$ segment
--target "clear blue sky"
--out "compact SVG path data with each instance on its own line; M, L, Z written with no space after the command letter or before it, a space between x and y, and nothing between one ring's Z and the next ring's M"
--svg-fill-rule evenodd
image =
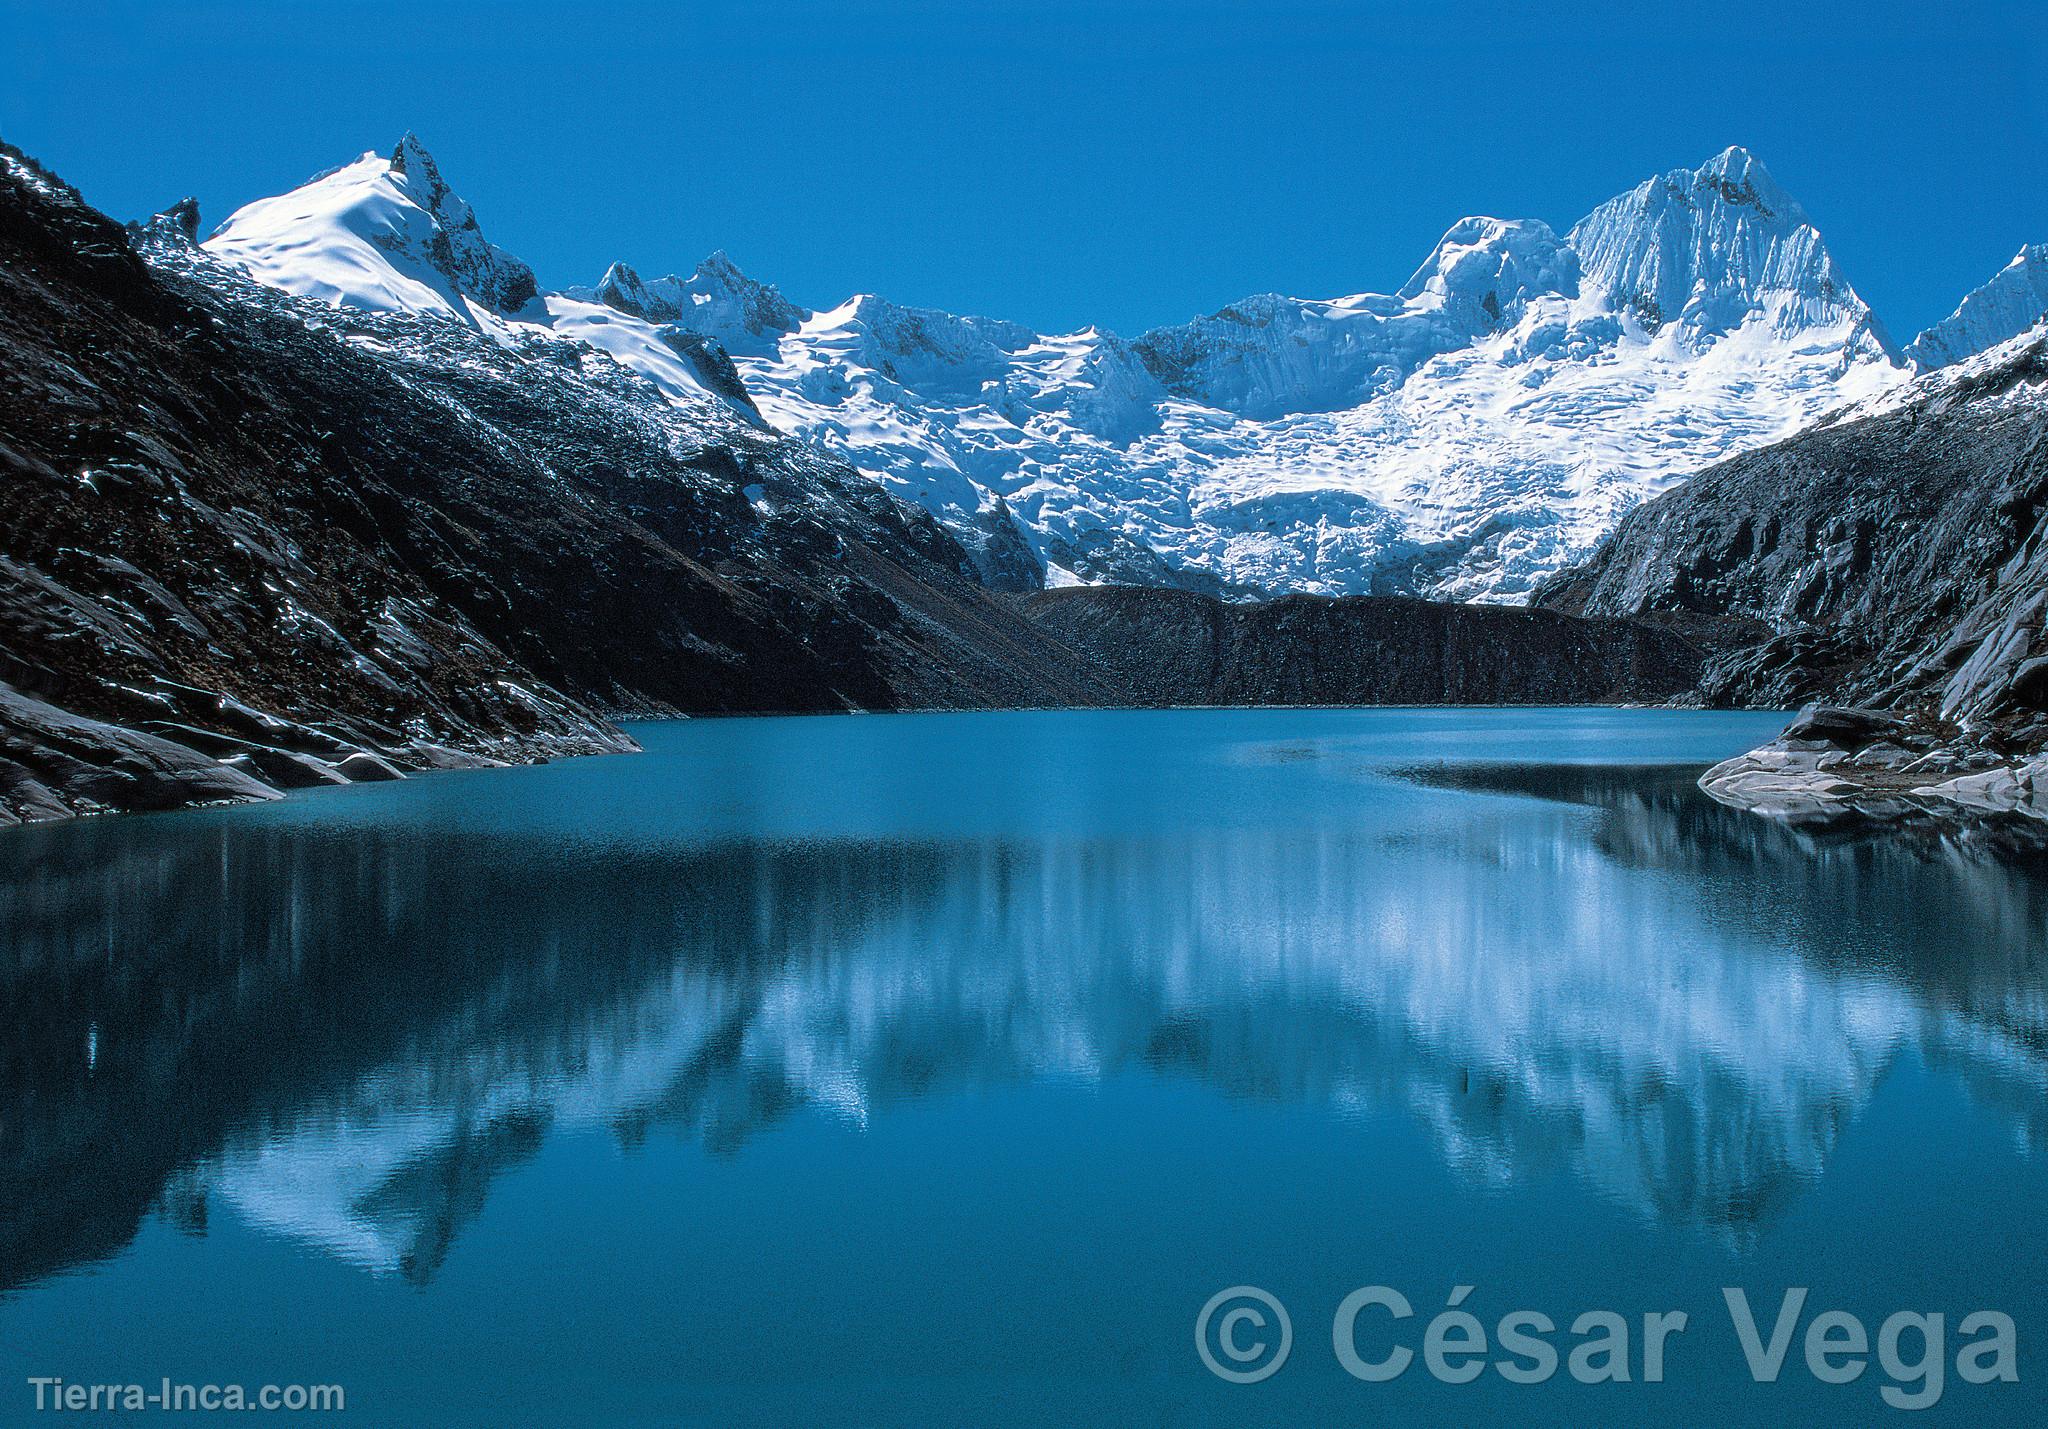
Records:
M1467 213L1541 217L1562 228L1603 197L1737 142L1753 148L1814 217L1849 276L1903 341L2031 241L2048 241L2048 40L2041 2L1638 3L1071 3L1067 0L725 0L721 3L250 3L246 0L0 0L0 131L124 219L196 193L207 221L416 128L495 241L531 261L549 286L591 280L615 257L652 272L687 267L715 247L812 306L862 291L1061 330L1093 321L1129 333L1263 290L1322 296L1400 284L1450 222Z

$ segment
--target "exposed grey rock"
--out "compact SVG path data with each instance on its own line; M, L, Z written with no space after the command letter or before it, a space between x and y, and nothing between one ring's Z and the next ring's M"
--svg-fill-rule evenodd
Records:
M1775 741L1711 767L1700 779L1700 786L1718 801L1798 824L1822 823L1851 814L1871 818L1897 818L1942 802L1980 810L2023 813L2048 818L2048 778L2043 779L2040 798L2034 792L2035 775L2048 773L2048 758L1998 763L1984 751L1971 752L1959 746L1928 750L1929 736L1903 722L1876 712L1813 706L1802 712ZM1864 743L1883 729L1895 737Z
M368 752L359 752L344 759L336 766L337 772L346 780L352 782L375 782L404 779L405 775L388 761Z
M116 810L168 809L194 803L231 802L277 798L276 791L247 773L221 764L190 748L144 733L73 714L0 683L0 826Z
M1842 774L1849 760L1848 752L1817 741L1784 738L1711 767L1700 779L1700 786L1720 802L1771 814L1782 819L1803 821L1817 814L1829 801L1856 795L1863 786Z
M1784 739L1811 740L1838 746L1846 750L1858 750L1876 740L1904 735L1908 727L1904 720L1881 711L1814 705L1803 710L1780 735Z
M1666 700L1690 691L1703 664L1700 650L1676 632L1642 622L1574 619L1546 611L1436 603L1393 597L1288 597L1267 603L1239 604L1188 591L1125 587L1063 589L1038 593L1023 602L1032 619L1092 660L1130 703L1159 705L1510 704L1644 702Z
M221 761L229 767L237 768L279 789L290 790L348 783L349 779L333 765L311 756L278 749L256 748Z
M2036 813L2048 818L2048 801L2037 799L2033 786L2031 769L2025 766L2001 766L1925 786L1914 792L1947 799L1976 808Z
M405 766L422 770L450 770L506 767L508 761L428 742L412 742L396 752Z
M1966 756L1952 749L1938 748L1907 761L1899 767L1900 773L1922 776L1946 775L1963 771L1970 767L1970 761Z

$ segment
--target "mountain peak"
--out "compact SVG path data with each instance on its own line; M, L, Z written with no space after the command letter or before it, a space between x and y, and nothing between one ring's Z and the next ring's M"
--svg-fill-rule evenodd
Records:
M334 304L377 310L432 311L467 321L463 297L503 314L519 311L538 296L538 283L530 267L486 241L472 209L450 186L416 134L408 131L386 157L372 151L354 162L322 174L282 196L259 200L236 211L207 242L208 249L243 266L262 281Z
M408 129L391 151L388 161L394 171L402 174L417 173L423 178L439 179L438 166L414 130Z
M1731 145L1693 171L1695 193L1711 193L1729 206L1753 208L1763 218L1798 225L1810 223L1803 208L1773 177L1759 158L1742 146Z
M764 284L746 275L722 248L705 257L697 266L687 285L693 307L691 323L728 340L746 344L749 339L773 341L797 329L810 315L810 311L786 298L773 284Z
M568 289L570 296L586 297L657 324L670 323L716 338L729 348L744 350L777 340L782 334L795 331L811 314L787 299L772 285L762 284L746 276L723 249L703 259L686 279L673 274L648 280L622 261L613 263L595 287Z
M448 227L471 230L478 228L473 210L447 184L436 161L413 132L408 130L391 152L386 162L389 175L400 190Z
M131 226L166 238L175 244L190 245L197 243L200 224L200 212L197 198L188 196L156 213L144 224Z
M707 255L696 267L697 274L708 278L716 277L736 285L750 281L726 251L722 247Z
M1919 335L1906 351L1921 369L1943 367L1980 353L2023 333L2048 316L2048 243L2024 245L2007 265L1985 283L1965 296L1954 312Z
M632 267L622 262L614 262L609 266L591 294L596 300L619 311L656 323L673 322L681 315L675 296L657 293ZM674 288L673 280L656 280L663 287Z
M448 186L435 159L413 131L407 130L388 155L387 164L394 181L425 208L438 213L445 205L459 206L462 215L474 226L474 216Z
M1729 145L1694 168L1673 168L1642 181L1625 194L1618 195L1600 208L1626 203L1640 209L1666 204L1708 215L1720 207L1748 211L1747 220L1775 227L1797 227L1811 223L1799 202L1778 182L1757 154L1741 145Z
M1784 332L1848 325L1858 330L1857 345L1891 360L1896 355L1864 303L1849 286L1804 211L1748 149L1731 145L1695 169L1671 169L1596 207L1571 230L1568 240L1581 258L1584 279L1654 332L1672 323L1688 339L1716 337L1762 314Z

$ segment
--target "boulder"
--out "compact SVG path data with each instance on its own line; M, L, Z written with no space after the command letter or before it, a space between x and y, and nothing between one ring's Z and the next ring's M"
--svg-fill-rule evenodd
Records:
M2020 772L2012 767L2000 767L1978 773L1966 775L1921 788L1915 792L1943 798L1972 807L1990 810L2016 810L2029 801L2030 788L2022 783Z
M1909 733L1909 726L1901 718L1875 710L1814 704L1806 707L1779 736L1784 740L1814 741L1857 752L1883 739L1898 740Z

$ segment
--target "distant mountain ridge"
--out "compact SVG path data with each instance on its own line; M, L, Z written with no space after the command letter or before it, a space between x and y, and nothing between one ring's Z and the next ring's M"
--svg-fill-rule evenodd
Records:
M805 308L716 253L687 274L651 277L617 262L592 286L527 295L502 255L410 134L386 159L375 155L231 215L205 246L264 283L337 305L412 309L486 326L513 342L524 328L584 339L651 379L671 400L725 400L838 456L938 517L967 549L982 580L1001 590L1098 583L1176 586L1229 595L1389 593L1518 603L1541 579L1584 558L1629 508L1699 467L1793 434L1835 407L1880 396L1912 368L1842 272L1804 211L1749 151L1731 147L1695 169L1671 169L1600 205L1562 236L1538 219L1463 218L1397 292L1312 300L1267 293L1129 340L1096 328L1049 336L1012 322L908 307L865 293L823 311ZM2025 301L2004 274L1958 329L1908 349L1923 363L2006 326ZM365 185L400 195L402 214L360 198ZM412 231L418 216L452 231L440 247Z
M1876 392L1902 375L1896 348L1838 270L1803 213L1747 152L1731 148L1697 171L1673 170L1601 206L1562 238L1540 220L1461 219L1398 292L1312 301L1267 293L1129 341L1096 329L1048 337L1010 323L900 307L868 294L821 313L781 314L771 333L718 326L722 306L699 297L692 319L727 346L768 419L840 453L962 532L987 531L1007 515L1021 527L1037 569L985 560L985 575L1019 585L1095 582L1181 585L1239 595L1374 592L1517 601L1540 576L1580 558L1633 502L1713 458L1788 434L1842 401ZM703 290L703 275L653 281L652 291Z

